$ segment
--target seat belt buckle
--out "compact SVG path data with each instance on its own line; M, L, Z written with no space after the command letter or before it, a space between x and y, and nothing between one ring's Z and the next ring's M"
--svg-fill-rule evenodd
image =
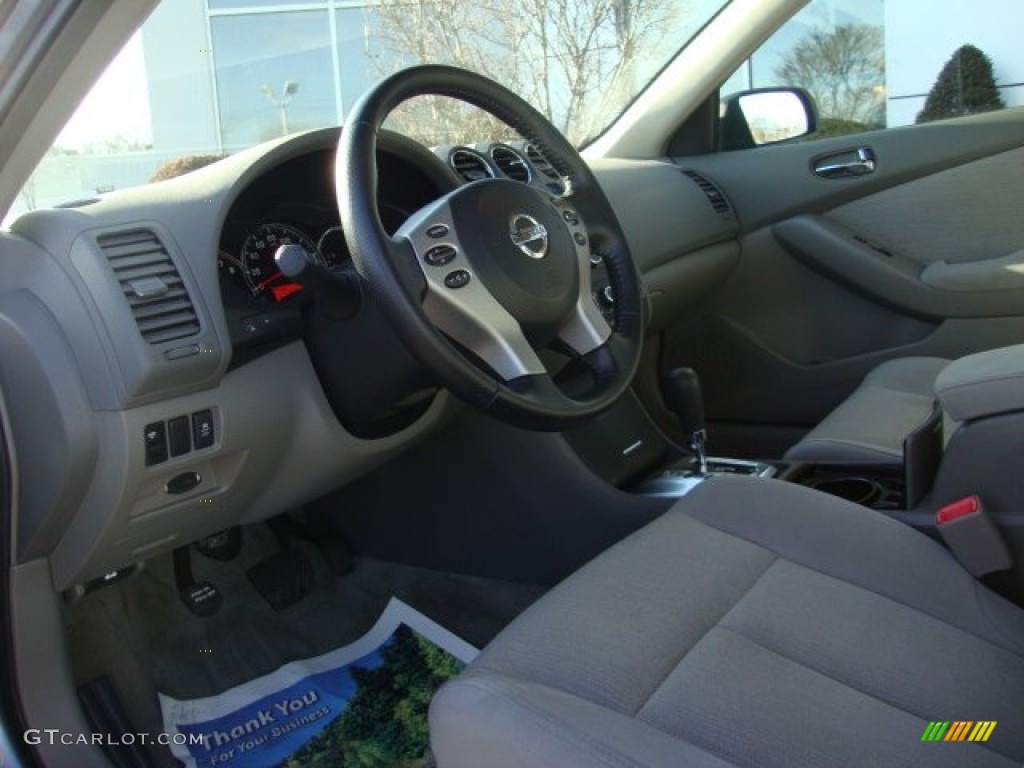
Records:
M1009 569L1013 564L1012 556L994 521L984 508L981 500L976 494L946 505L939 509L935 516L936 526L943 540L964 568L976 578L994 572Z

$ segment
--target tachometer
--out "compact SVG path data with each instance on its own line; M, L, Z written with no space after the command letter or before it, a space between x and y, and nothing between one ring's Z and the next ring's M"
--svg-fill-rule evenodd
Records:
M301 286L287 279L278 268L273 257L281 245L296 244L300 246L316 259L322 261L315 243L299 230L287 225L276 223L268 223L262 225L246 238L242 246L240 260L244 277L252 294L257 297L267 295L279 302L302 290Z
M330 268L343 264L350 259L342 228L338 225L327 229L320 237L317 246L325 265Z
M322 233L317 243L317 250L323 263L330 269L346 263L351 259L346 242L343 229L339 224L328 229ZM402 208L387 202L379 202L379 210L382 224L387 234L394 234L408 218L411 214Z

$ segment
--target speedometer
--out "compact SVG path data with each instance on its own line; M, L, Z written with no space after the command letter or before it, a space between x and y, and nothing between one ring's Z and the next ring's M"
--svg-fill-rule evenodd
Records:
M257 297L267 295L279 303L303 288L301 286L287 279L278 268L274 258L276 251L283 245L295 244L300 246L317 260L321 261L316 245L309 237L293 227L278 223L265 223L249 235L243 243L240 258L244 278L252 294Z

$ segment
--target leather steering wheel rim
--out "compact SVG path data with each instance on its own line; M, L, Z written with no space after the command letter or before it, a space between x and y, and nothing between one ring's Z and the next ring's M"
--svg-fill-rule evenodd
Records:
M544 116L511 91L482 75L454 67L425 64L403 70L381 81L358 101L342 129L336 163L336 185L340 218L353 263L372 297L380 303L398 336L440 383L462 399L517 427L540 430L562 430L597 414L613 404L629 386L637 368L643 340L643 293L624 233L597 180L578 152ZM568 192L560 198L513 180L477 181L459 188L416 214L394 237L384 231L377 208L376 138L386 117L401 103L422 94L456 98L493 114L535 146L562 176ZM496 246L509 255L514 244L529 258L505 257L511 271L521 275L525 285L546 287L554 274L566 288L539 309L556 308L538 327L588 364L594 383L584 395L566 396L520 342L525 313L504 316L509 300L498 301L479 273L491 270L489 248L465 248L463 241L483 242L475 228L489 227L489 236L511 221L511 245ZM614 329L606 326L589 295L589 253L602 256L616 299ZM453 251L428 254L441 221ZM467 273L471 289L447 281L454 271ZM432 266L446 257L456 259L446 267ZM576 302L566 315L566 296ZM526 252L550 247L551 254ZM579 270L573 278L568 260ZM476 216L485 209L494 215ZM574 285L580 296L570 297Z

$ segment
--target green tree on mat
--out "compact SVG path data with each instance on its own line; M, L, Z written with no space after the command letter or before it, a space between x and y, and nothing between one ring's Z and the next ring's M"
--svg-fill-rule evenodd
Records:
M381 648L382 665L374 669L352 668L351 673L356 685L356 691L342 715L283 764L283 768L317 768L329 766L364 768L413 768L423 765L429 746L427 712L430 700L440 685L458 673L463 666L460 661L402 625L396 632L393 640Z

